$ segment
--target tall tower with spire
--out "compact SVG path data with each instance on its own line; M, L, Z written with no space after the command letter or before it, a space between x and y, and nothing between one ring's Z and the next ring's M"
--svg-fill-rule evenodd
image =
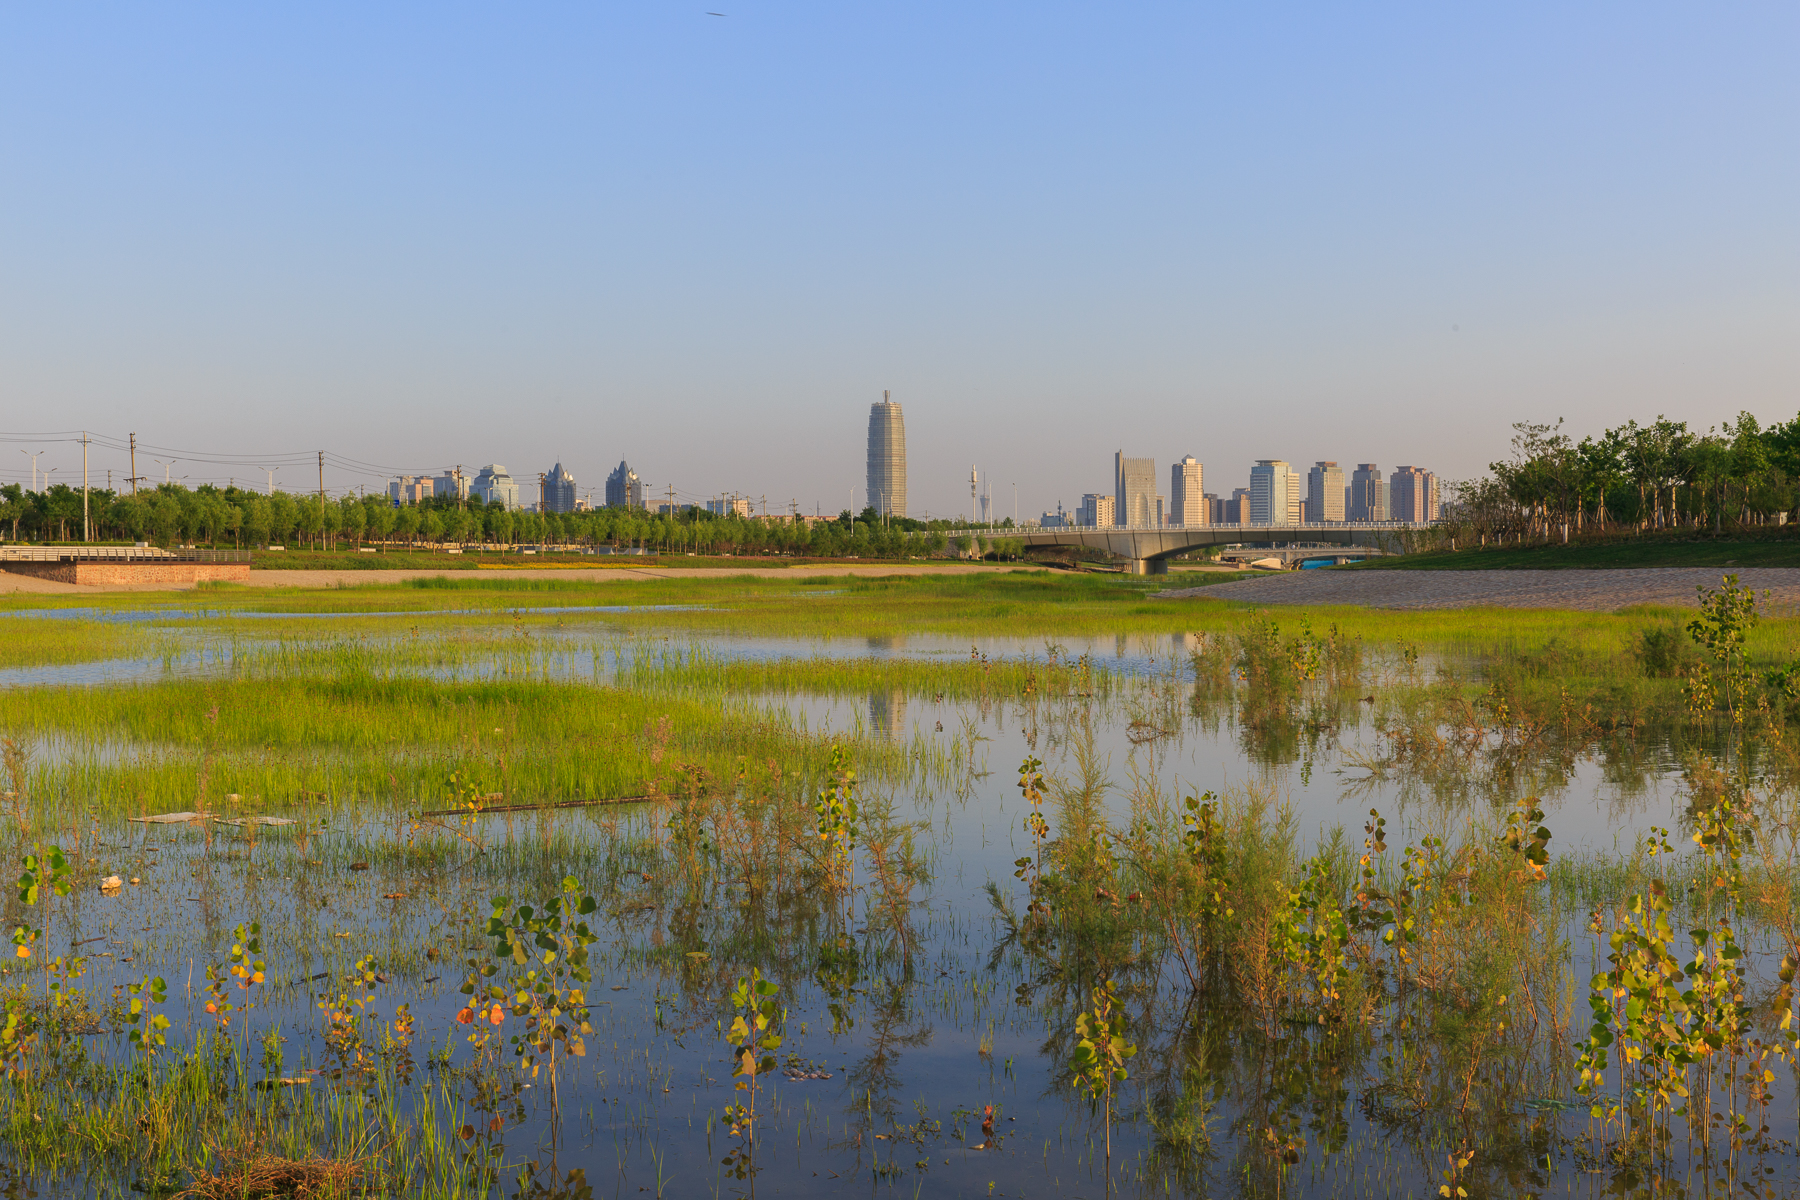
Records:
M868 503L878 516L907 516L907 474L904 421L900 404L891 402L889 391L884 391L884 400L871 406L868 430L866 492Z

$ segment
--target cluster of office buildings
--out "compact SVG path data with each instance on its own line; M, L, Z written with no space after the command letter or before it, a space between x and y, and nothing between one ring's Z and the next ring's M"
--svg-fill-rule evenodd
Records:
M1167 496L1160 493L1154 459L1126 457L1122 452L1115 454L1113 492L1084 494L1075 513L1044 514L1042 525L1149 527L1228 525L1288 525L1351 522L1428 522L1441 516L1439 482L1435 474L1420 467L1401 465L1384 477L1377 463L1358 464L1348 473L1335 461L1317 461L1304 475L1285 460L1258 460L1250 472L1248 487L1234 488L1229 497L1204 490L1204 465L1190 454L1172 465Z
M519 484L502 464L490 464L471 477L459 467L437 475L401 475L389 481L389 499L397 506L437 497L453 497L460 500L474 500L484 504L498 503L509 509L530 508L541 512L560 513L589 510L589 499L579 496L575 479L559 461L547 472L537 475L538 493L536 503L528 503L521 497ZM645 485L627 462L621 462L605 481L605 503L612 506L644 508L646 502Z
M435 497L451 497L461 500L476 499L483 503L498 502L510 509L519 508L520 502L518 485L503 465L490 464L471 477L459 467L436 476L424 475L402 475L389 482L389 498L395 505L412 504Z

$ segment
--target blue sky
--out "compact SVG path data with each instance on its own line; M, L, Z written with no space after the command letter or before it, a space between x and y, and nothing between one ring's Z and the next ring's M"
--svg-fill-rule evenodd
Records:
M0 433L92 428L182 449L258 454L325 449L378 464L431 469L499 461L526 477L562 460L586 489L623 457L654 485L693 498L730 490L832 510L860 491L867 406L888 388L907 410L913 511L966 511L970 464L993 480L997 511L1030 514L1109 486L1111 452L1205 461L1208 491L1244 485L1252 458L1421 464L1460 479L1504 452L1512 420L1566 418L1578 432L1661 412L1706 426L1746 409L1772 420L1800 410L1799 8L1773 5L786 5L699 0L693 4L0 6ZM78 447L46 440L59 480L79 471ZM4 443L0 479L23 478L29 465ZM234 472L194 463L192 480Z

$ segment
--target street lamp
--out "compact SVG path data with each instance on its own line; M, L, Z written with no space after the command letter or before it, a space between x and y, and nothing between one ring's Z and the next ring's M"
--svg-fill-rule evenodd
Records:
M20 450L20 453L27 456L31 460L32 478L32 489L34 492L38 490L37 483L37 471L36 464L38 457L48 452L41 451L33 452Z
M171 482L170 477L170 468L180 460L170 460L166 461L153 459L154 462L165 467L165 485Z

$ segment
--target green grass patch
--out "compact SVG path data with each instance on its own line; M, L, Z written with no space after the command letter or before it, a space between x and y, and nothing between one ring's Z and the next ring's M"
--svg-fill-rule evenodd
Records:
M122 657L145 652L152 639L143 628L100 621L11 619L0 624L0 669L74 664Z

